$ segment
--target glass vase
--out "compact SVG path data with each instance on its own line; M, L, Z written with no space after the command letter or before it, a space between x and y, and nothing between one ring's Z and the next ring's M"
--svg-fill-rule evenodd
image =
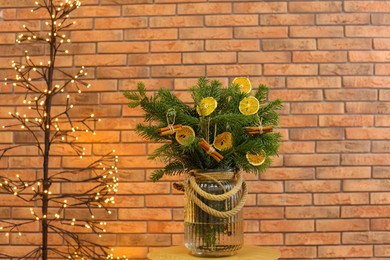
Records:
M185 210L184 223L185 231L184 233L185 245L191 252L193 256L216 257L220 257L234 255L243 245L243 219L242 210L232 216L226 217L219 217L206 212L197 200L201 201L210 208L220 212L226 212L236 208L242 199L243 192L241 189L230 197L226 199L218 201L206 199L196 192L188 192L186 187L185 198ZM209 171L199 172L198 170L197 175L203 178L196 178L196 183L200 189L209 194L220 195L232 190L237 184L237 178L233 171ZM188 178L186 184L187 188L191 182Z

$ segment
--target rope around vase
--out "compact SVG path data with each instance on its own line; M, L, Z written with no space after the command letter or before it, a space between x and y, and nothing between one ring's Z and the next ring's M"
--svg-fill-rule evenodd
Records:
M212 180L220 186L223 186L218 180L224 179L228 179L229 176L233 177L233 173L215 174L204 174L193 172L189 178L189 182L184 182L185 193L187 197L191 199L194 203L204 211L209 214L216 217L222 218L226 218L231 217L237 214L243 207L245 203L248 193L246 184L242 177L242 173L237 173L237 182L235 186L231 190L227 192L223 187L224 193L219 195L210 194L201 189L197 183L195 179L207 179ZM232 197L238 193L242 188L242 195L238 204L232 209L228 211L219 211L214 209L207 205L199 199L197 195L209 200L214 201L222 201Z

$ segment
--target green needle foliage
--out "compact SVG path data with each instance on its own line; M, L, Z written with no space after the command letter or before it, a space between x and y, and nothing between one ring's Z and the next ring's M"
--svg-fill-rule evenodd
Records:
M271 165L271 157L277 155L281 138L281 134L273 132L253 135L246 133L245 127L266 126L272 125L275 129L279 123L277 111L282 108L282 103L279 99L268 101L268 88L264 85L259 85L253 96L260 102L260 107L257 113L253 115L245 115L240 112L239 106L242 99L252 95L240 92L240 87L236 84L231 84L226 88L218 81L209 81L202 76L196 85L190 89L194 104L189 106L174 95L170 90L161 88L153 95L149 96L143 83L139 83L136 91L127 91L123 95L130 100L129 107L134 108L140 106L144 112L144 117L147 124L139 124L136 128L137 133L147 140L164 143L161 147L157 149L150 155L148 159L160 159L167 165L162 169L155 170L150 177L154 182L166 175L177 175L195 169L228 169L241 170L258 174L262 172ZM217 135L229 131L233 137L233 143L231 147L218 152L224 157L219 163L200 147L199 141L203 138L211 145ZM168 123L180 124L193 128L195 135L194 141L187 145L183 145L178 142L175 134L160 136L158 129L167 127ZM203 116L198 107L202 100L209 97L215 98L217 106L209 116ZM258 166L251 165L246 156L248 152L255 154L266 154L265 162Z

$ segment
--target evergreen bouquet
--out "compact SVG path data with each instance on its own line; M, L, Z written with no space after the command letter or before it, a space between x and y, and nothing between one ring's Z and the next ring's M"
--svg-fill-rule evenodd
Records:
M243 246L243 225L242 210L247 194L246 184L242 177L241 171L260 173L270 166L271 162L270 156L277 155L281 135L272 131L278 124L278 115L276 111L282 108L280 99L268 101L268 88L261 84L251 96L252 86L248 78L240 77L235 79L226 89L219 81L209 81L205 78L200 78L195 86L190 89L194 104L185 104L170 90L162 88L152 95L148 95L144 85L139 82L137 91L123 93L130 100L129 105L132 109L139 106L143 109L146 124L137 124L136 131L147 140L164 143L150 155L148 159L161 159L166 164L164 168L155 170L151 176L151 180L156 181L167 175L189 174L187 181L182 184L176 184L175 187L185 191L185 243L187 248L192 250L192 254L202 256L225 256L233 254Z
M140 124L136 125L136 131L147 140L165 143L150 155L149 159L161 159L167 165L162 169L155 170L150 177L154 182L166 175L176 175L198 169L231 169L238 171L253 172L257 174L268 168L271 163L271 156L277 155L281 134L273 132L274 127L278 126L278 111L282 106L280 99L268 101L268 88L261 84L252 96L252 85L248 78L238 77L228 87L224 88L220 82L215 80L210 82L205 78L200 78L196 86L190 89L194 104L185 104L168 89L160 88L154 96L148 97L144 83L139 83L136 91L123 93L130 101L128 105L132 108L140 106L145 113L145 122L152 124Z

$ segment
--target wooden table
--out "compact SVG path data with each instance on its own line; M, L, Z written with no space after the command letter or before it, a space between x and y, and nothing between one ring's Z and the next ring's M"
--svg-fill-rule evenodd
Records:
M276 249L271 248L267 248L256 246L245 246L241 249L240 249L236 255L224 257L218 259L225 260L274 260L280 258L280 251ZM198 257L191 255L189 250L183 246L173 246L175 247L162 248L153 250L147 255L148 259L153 260L205 260L209 259L215 260L219 258Z

